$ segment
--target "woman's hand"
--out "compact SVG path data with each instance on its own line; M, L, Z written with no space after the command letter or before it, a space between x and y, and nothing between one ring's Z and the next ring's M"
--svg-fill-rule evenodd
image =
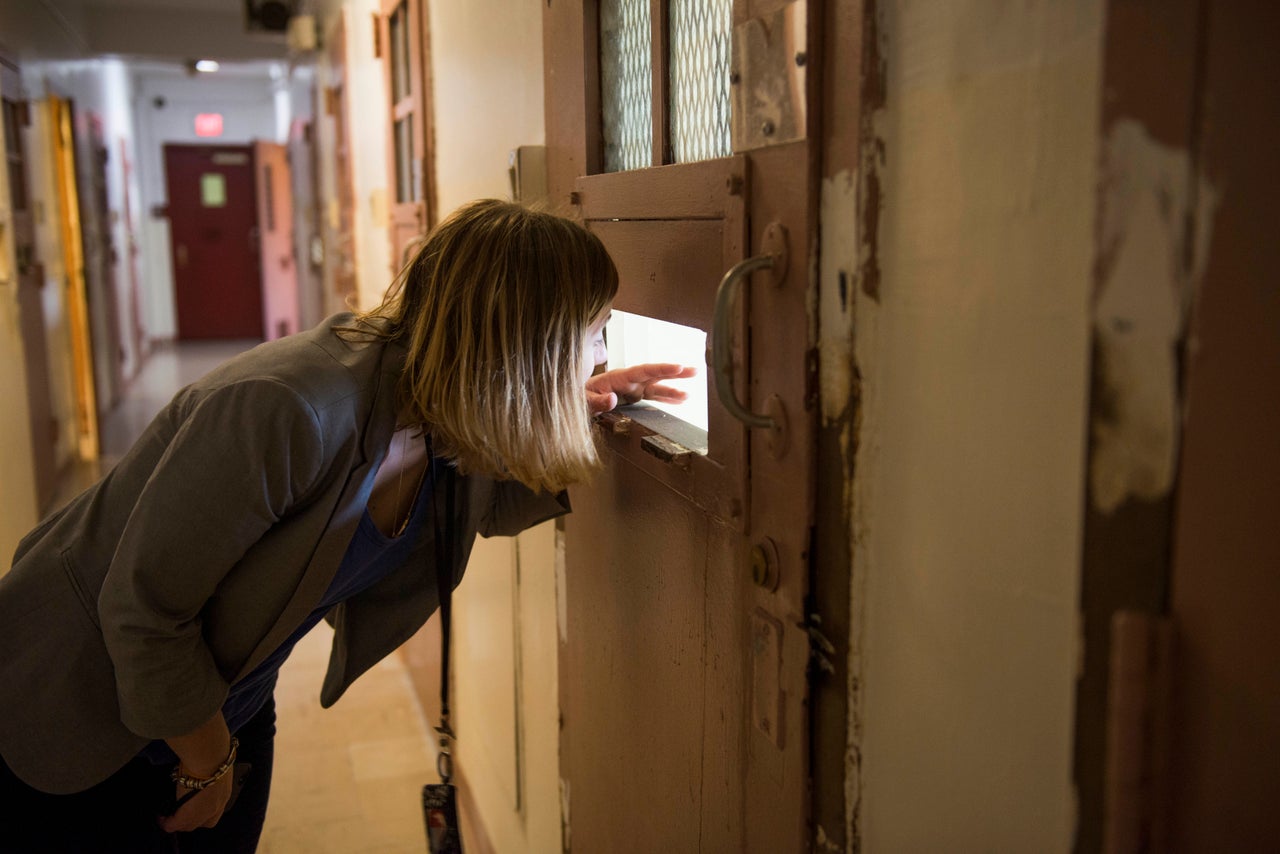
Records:
M165 740L180 759L183 772L194 777L210 777L226 761L230 753L231 737L221 711L212 718L192 732ZM220 779L191 796L173 815L161 817L158 822L165 832L182 832L216 825L231 797L233 785L233 771L228 771ZM193 791L175 783L177 799L181 799Z
M605 372L591 377L586 384L586 388L590 410L593 415L609 411L620 405L631 404L644 399L667 403L681 403L688 397L685 392L664 384L662 380L681 379L696 376L697 368L671 363L655 363L638 365Z
M231 797L233 785L233 773L228 773L203 790L195 792L173 815L161 818L160 823L163 830L170 833L190 831L201 827L208 828L214 827L220 819ZM193 793L189 790L175 783L177 800Z

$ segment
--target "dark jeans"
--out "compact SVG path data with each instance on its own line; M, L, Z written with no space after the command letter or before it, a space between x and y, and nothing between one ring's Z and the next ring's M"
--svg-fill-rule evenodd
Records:
M19 780L0 757L0 851L4 854L117 854L252 854L256 849L267 811L273 762L276 708L272 697L255 716L235 733L239 740L238 761L250 763L252 767L231 809L224 813L217 827L167 835L157 826L157 816L170 812L175 792L168 766L156 766L139 756L95 787L73 795L52 795L38 791Z

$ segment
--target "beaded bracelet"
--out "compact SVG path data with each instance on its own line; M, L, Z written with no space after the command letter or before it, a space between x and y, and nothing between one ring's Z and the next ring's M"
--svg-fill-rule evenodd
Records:
M171 774L172 781L187 789L199 791L211 786L223 777L234 767L235 763L238 745L238 739L233 736L230 740L230 747L228 755L221 765L209 777L197 777L182 773L181 764L175 766Z

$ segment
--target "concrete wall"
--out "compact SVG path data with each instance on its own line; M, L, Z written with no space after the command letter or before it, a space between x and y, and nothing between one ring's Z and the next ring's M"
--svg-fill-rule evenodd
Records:
M437 197L442 218L461 204L477 198L510 198L511 191L507 173L509 152L521 145L541 145L545 139L541 37L541 4L530 0L478 0L466 3L429 3L435 99Z
M389 125L386 89L380 60L374 57L373 13L379 8L377 0L351 0L344 6L347 19L348 128L353 156L352 162L355 203L355 235L358 264L358 291L360 308L366 308L378 303L391 282L393 274L388 227L388 178L387 139Z
M887 99L873 120L883 151L874 167L881 187L877 239L857 250L879 264L878 285L857 288L855 358L862 377L862 415L853 494L854 509L853 756L859 757L856 825L865 851L1067 851L1074 827L1071 757L1077 648L1090 286L1093 248L1100 79L1100 3L881 2L876 24Z
M525 533L515 540L478 542L456 601L455 691L459 733L458 760L490 843L496 851L560 851L559 736L554 525L549 523ZM429 3L435 130L435 177L441 219L465 202L484 197L510 198L509 153L520 145L541 145L545 139L542 78L541 3L537 0L481 0L465 3Z

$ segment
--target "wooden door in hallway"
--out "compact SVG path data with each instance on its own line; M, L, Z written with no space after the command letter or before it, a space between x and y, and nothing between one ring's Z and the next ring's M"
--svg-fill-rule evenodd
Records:
M210 146L167 144L164 148L178 334L180 340L205 339L261 338L263 333L263 297L260 267L260 239L255 192L253 148L245 146Z
M263 298L264 325L260 333L266 341L299 332L299 305L297 268L294 255L293 229L293 208L290 163L285 146L257 140L253 145L256 176L257 212L259 252Z
M708 335L706 429L641 405L604 416L608 463L595 482L573 494L575 512L566 519L560 663L563 800L569 845L580 851L799 851L808 844L807 598L813 493L808 304L815 229L815 78L805 74L817 34L804 2L603 2L549 5L545 12L548 167L550 192L601 237L619 267L621 286L614 309L695 329Z
M97 413L101 419L119 401L124 384L121 324L116 273L119 259L113 241L107 170L109 157L102 116L92 111L77 111L75 141L80 220L83 235L85 283L92 340Z
M1274 850L1280 827L1273 794L1280 777L1280 636L1274 614L1280 595L1280 547L1273 529L1280 501L1280 291L1274 286L1280 251L1271 227L1280 180L1271 155L1280 139L1280 121L1271 105L1280 77L1272 46L1280 24L1273 6L1182 1L1154 7L1114 0L1105 4L1100 210L1101 223L1094 337L1090 505L1085 532L1082 596L1085 659L1076 705L1077 852ZM1129 241L1155 209L1170 224L1163 253ZM1137 450L1149 458L1136 468Z
M96 459L99 452L98 422L93 341L85 263L84 236L76 162L73 123L74 107L69 99L50 95L40 104L47 122L57 213L58 238L62 252L63 277L72 385L74 396L76 457L84 462Z
M6 162L10 207L10 221L15 259L14 278L26 381L28 414L35 481L37 513L48 507L56 488L55 444L57 425L54 415L49 379L48 349L42 295L44 276L37 254L35 230L29 192L26 129L30 122L30 104L20 99L18 75L6 66L0 66Z
M1273 51L1280 18L1270 5L1214 3L1203 17L1202 113L1196 154L1201 172L1218 195L1200 227L1208 231L1187 354L1184 420L1172 547L1169 607L1177 640L1173 694L1173 749L1166 767L1170 852L1272 850L1280 838L1280 816L1273 801L1280 775L1280 641L1275 612L1280 596L1280 545L1274 530L1280 499L1280 294L1275 284L1280 251L1272 226L1280 180L1272 155L1280 141L1280 118L1273 106L1280 70Z
M381 15L379 21L379 41L389 102L389 168L388 185L392 188L388 206L393 274L398 273L436 221L436 211L432 148L433 143L429 46L426 12L424 0L381 0Z

